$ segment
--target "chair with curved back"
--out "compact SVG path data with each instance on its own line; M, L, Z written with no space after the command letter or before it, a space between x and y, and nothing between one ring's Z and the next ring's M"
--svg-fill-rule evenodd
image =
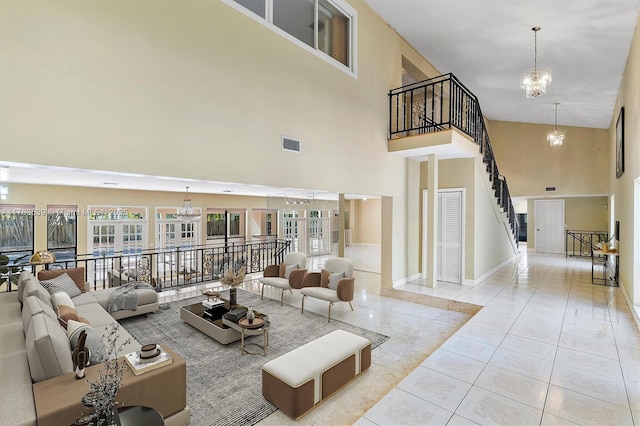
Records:
M302 288L302 282L307 270L306 266L307 260L306 254L299 252L291 252L284 256L284 262L279 265L270 265L265 268L263 275L259 282L262 284L261 293L261 301L264 297L264 290L265 286L271 286L281 289L281 307L283 304L284 291L288 290L292 293L292 289L298 289Z
M301 312L304 313L304 306L305 298L311 297L327 301L329 302L328 323L331 319L331 308L335 302L347 302L353 312L353 307L351 303L354 297L354 291L353 262L345 258L332 258L327 260L321 272L311 272L305 275L301 292L303 296L302 301Z

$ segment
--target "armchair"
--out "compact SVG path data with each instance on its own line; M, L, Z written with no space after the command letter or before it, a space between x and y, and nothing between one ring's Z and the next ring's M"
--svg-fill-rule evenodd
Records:
M344 258L332 258L327 260L323 269L320 273L316 272L310 272L305 276L301 293L303 295L302 300L301 312L304 313L304 303L306 297L311 297L327 301L329 302L328 319L329 323L331 319L331 308L334 303L341 302L348 302L351 309L353 312L353 307L351 303L354 297L354 289L353 264L351 260Z
M263 275L259 282L262 284L261 293L261 301L264 297L264 290L265 286L271 286L281 289L281 307L283 304L284 291L289 290L292 294L292 289L298 289L302 288L302 281L307 271L306 266L307 259L305 253L292 252L285 255L283 264L277 265L270 265L265 268Z

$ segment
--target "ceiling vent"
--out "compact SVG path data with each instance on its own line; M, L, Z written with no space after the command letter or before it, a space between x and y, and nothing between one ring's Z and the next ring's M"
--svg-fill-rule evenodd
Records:
M554 192L556 191L556 187L555 186L545 187L546 192Z
M284 136L282 136L282 150L285 151L295 152L299 153L301 150L301 144L300 140L298 140Z

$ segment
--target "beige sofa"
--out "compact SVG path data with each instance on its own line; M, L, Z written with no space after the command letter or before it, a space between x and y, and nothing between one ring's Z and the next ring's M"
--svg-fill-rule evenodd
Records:
M18 283L18 291L0 294L0 380L3 396L0 400L0 424L22 425L49 424L70 425L83 409L89 411L80 404L80 397L89 391L89 384L84 380L76 380L71 358L71 347L66 331L60 323L51 303L51 295L32 274L23 270ZM189 409L186 403L186 363L176 354L166 348L174 357L174 363L136 377L130 370L126 373L119 395L125 405L144 405L153 407L162 413L168 425L189 425ZM88 291L71 298L78 317L88 320L92 333L100 339L117 319L154 311L158 308L157 292L151 289L138 289L138 310L117 311L110 315L106 309L111 289ZM119 343L131 339L129 343L122 346L118 356L141 349L139 344L124 328L118 327ZM96 377L101 367L100 363L87 367L86 372L88 378ZM169 390L166 395L157 395L147 390L160 388Z

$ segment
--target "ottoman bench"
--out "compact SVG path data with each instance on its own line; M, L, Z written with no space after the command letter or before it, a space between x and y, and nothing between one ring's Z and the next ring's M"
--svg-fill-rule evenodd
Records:
M342 330L337 330L310 342L264 364L262 368L262 393L265 398L290 417L297 419L304 415L318 404L329 397L369 368L371 364L371 344L368 339Z

